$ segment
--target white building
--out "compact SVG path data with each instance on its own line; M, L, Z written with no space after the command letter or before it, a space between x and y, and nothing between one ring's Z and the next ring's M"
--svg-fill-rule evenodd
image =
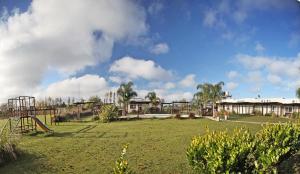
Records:
M258 99L250 98L246 98L242 99L225 99L219 102L218 105L218 111L224 110L228 112L234 112L238 114L253 114L256 112L262 113L263 115L270 114L275 114L278 116L290 116L293 112L299 113L300 111L300 100L298 99L294 99L274 98L264 99L256 98Z

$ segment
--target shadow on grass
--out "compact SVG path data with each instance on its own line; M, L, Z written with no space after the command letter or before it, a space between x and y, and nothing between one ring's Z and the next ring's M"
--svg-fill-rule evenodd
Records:
M10 161L4 164L0 167L0 173L44 173L46 172L55 173L59 171L56 171L48 165L46 164L46 160L43 159L46 158L42 155L38 155L22 151L19 150L17 159L13 161Z

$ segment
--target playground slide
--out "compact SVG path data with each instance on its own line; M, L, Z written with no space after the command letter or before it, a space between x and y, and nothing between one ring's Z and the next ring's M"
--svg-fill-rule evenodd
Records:
M54 131L50 129L43 123L37 118L36 117L32 117L39 127L46 132L52 132Z

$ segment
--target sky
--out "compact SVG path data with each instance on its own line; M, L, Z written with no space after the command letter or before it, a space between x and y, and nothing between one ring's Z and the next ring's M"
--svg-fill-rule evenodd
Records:
M86 98L96 95L103 97L108 91L115 91L122 82L134 81L134 89L138 92L139 97L143 97L150 91L155 91L159 97L168 101L185 99L190 100L196 91L197 84L208 82L209 83L225 82L224 90L229 91L234 98L255 97L259 95L263 97L276 97L295 98L295 88L300 87L300 3L296 0L189 0L185 1L179 0L89 0L85 1L79 0L21 0L0 0L0 102L5 102L8 98L23 95L31 95L41 98L48 96L55 97L65 97Z

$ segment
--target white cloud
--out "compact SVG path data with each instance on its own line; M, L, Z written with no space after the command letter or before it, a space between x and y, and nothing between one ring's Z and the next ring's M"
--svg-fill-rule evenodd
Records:
M240 74L236 71L229 71L227 75L229 79L234 79L238 77L239 75Z
M235 57L241 65L245 67L246 73L248 70L248 74L245 77L245 81L250 83L253 88L252 89L253 92L259 92L262 86L268 83L275 85L278 89L287 90L294 90L297 86L300 79L300 54L294 57L278 57L258 56L244 55L240 54ZM266 79L262 78L266 75Z
M185 75L184 79L183 79L179 82L179 86L180 85L183 87L191 87L195 88L196 87L196 83L195 79L196 75L194 74L190 74L186 76Z
M255 51L259 52L263 52L265 49L265 48L262 44L258 42L255 47Z
M115 83L119 84L126 81L126 80L118 76L111 76L110 75L109 80Z
M289 44L288 42L289 47L296 47L300 42L300 33L292 33L290 37Z
M248 73L247 80L252 83L258 84L262 82L263 80L262 73L259 71L251 71L249 72Z
M267 80L273 84L280 84L282 81L281 77L277 75L270 74L267 76Z
M88 74L77 78L71 78L60 81L50 84L47 88L40 91L39 93L35 94L36 96L41 98L46 96L57 97L63 97L61 98L70 97L74 97L78 99L83 98L87 99L91 96L99 95L97 96L103 97L108 90L109 92L109 86L107 82L104 78L97 75L92 75Z
M263 69L267 71L271 74L280 75L286 76L290 78L299 78L300 70L300 54L297 55L297 57L285 58L270 57L258 56L242 55L240 54L236 56L237 60L244 66L247 68L256 70L261 69Z
M150 60L137 59L130 57L124 57L120 59L115 61L111 66L109 70L110 72L115 73L122 77L127 77L131 79L135 79L142 78L148 80L168 80L173 77L172 76L172 72L164 69L160 66L155 63L154 61Z
M226 86L225 86L227 90L231 91L237 88L239 84L235 82L230 82L226 83Z
M164 85L165 89L172 89L176 87L176 84L171 82L168 82Z
M147 26L145 22L145 14L144 9L132 1L127 0L117 1L104 0L94 1L71 0L57 1L34 0L31 4L27 11L23 13L16 12L12 15L1 18L0 25L0 75L1 97L5 97L23 94L39 85L44 77L45 73L50 70L60 72L64 74L69 75L81 70L88 66L92 66L107 60L111 57L112 49L115 42L121 42L127 40L133 40L147 32Z
M203 24L206 26L210 27L214 26L217 21L217 14L216 12L212 10L209 10L205 12L204 15Z
M151 48L150 47L150 52L157 55L162 54L168 53L169 52L169 48L168 44L164 43L160 43L155 45Z

